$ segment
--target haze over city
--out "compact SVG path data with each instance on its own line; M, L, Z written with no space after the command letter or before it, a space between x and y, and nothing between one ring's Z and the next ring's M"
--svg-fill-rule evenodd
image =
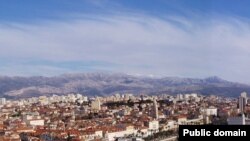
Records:
M249 47L250 43L250 32L249 19L250 13L248 9L250 1L242 1L222 0L218 1L212 0L199 1L191 0L187 1L181 0L177 1L173 0L166 1L162 0L153 1L147 0L123 0L119 1L111 0L78 0L74 1L62 0L24 1L14 0L12 1L1 1L0 8L0 75L21 76L32 76L36 75L51 76L66 73L93 72L118 72L136 75L155 76L159 77L168 76L173 76L197 78L204 78L210 76L218 76L228 80L246 83L250 84L249 67L250 51Z

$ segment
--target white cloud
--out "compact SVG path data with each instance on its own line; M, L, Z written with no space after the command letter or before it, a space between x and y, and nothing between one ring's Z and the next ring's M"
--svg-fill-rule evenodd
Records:
M6 25L0 25L0 55L2 59L25 60L44 60L56 62L75 61L89 61L109 63L115 65L109 68L92 64L100 70L130 73L131 74L148 74L166 76L205 77L211 75L217 75L230 80L234 80L244 82L250 82L242 79L249 79L247 70L250 69L248 61L250 58L250 34L249 21L231 17L193 20L182 17L166 17L166 19L161 19L143 15L131 16L98 16L89 18L77 19L70 21L49 21L36 24L22 24L10 23ZM59 68L61 72L67 72L73 70L73 68ZM46 74L44 69L39 69L37 73ZM8 65L9 70L14 69L15 65ZM50 71L54 70L57 75L57 69L50 69Z

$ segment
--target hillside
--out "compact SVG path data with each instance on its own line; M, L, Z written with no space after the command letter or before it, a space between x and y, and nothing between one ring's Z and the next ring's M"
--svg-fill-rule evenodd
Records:
M97 73L84 73L80 74L68 74L52 77L35 76L33 77L12 77L4 76L0 77L0 96L12 98L24 98L45 95L57 94L59 95L71 93L81 93L88 96L103 95L108 95L116 93L123 93L146 94L160 94L164 93L171 94L184 93L188 93L192 92L201 93L205 95L212 94L224 96L230 96L235 97L239 95L239 93L243 91L250 92L250 86L248 85L232 82L227 81L222 79L218 77L210 77L203 79L189 78L169 77L161 78L141 77L137 77L129 75L123 74Z

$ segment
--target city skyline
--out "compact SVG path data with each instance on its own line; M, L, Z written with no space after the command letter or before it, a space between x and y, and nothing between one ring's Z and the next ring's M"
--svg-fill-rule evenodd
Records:
M50 76L66 73L93 72L120 72L135 75L158 76L162 77L167 76L172 76L202 78L210 76L218 76L227 80L241 82L250 84L250 76L248 75L250 54L249 44L250 31L249 24L250 12L247 7L250 3L249 1L241 1L240 3L235 1L198 1L192 0L188 2L171 0L167 2L161 0L155 1L119 1L82 0L71 2L64 0L58 1L58 0L35 2L28 0L20 2L16 0L9 2L1 2L0 7L0 35L0 59L0 75L23 76L41 75Z

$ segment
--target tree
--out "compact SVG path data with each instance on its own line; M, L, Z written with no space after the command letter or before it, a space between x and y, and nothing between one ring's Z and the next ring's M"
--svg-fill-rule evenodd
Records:
M71 138L69 131L68 134L67 141L72 141L72 136Z

